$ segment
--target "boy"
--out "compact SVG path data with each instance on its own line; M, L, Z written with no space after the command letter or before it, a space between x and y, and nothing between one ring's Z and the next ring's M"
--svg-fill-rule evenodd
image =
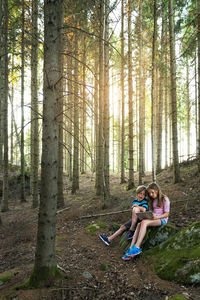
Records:
M137 197L132 203L132 219L131 219L126 223L119 228L115 233L108 237L104 235L100 234L99 233L99 237L106 245L110 245L113 240L114 239L121 234L126 230L128 230L126 237L127 239L131 239L133 237L134 233L134 229L137 223L138 219L136 213L148 211L148 203L145 197L147 196L147 190L145 186L143 184L142 186L138 186L138 187L136 191Z

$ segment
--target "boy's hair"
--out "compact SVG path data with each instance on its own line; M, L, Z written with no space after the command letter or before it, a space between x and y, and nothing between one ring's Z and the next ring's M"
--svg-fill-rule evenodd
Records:
M164 199L165 195L162 193L161 189L157 183L154 182L150 183L147 187L147 191L151 189L156 191L158 192L157 196L158 200L158 207L162 207L164 203ZM152 205L152 200L150 196L149 198L151 201L151 207Z
M145 191L145 198L147 195L147 190L146 186L142 185L141 185L139 186L138 186L136 190L136 194L138 194L142 192L143 191Z

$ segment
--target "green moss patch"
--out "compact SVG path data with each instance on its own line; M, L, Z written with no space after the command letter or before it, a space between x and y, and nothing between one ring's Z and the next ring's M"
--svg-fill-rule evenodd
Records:
M6 272L8 271L5 272L0 274L0 281L4 283L9 282L13 275L13 273L11 272Z
M88 231L92 234L95 234L93 233L100 229L104 229L108 226L104 223L102 222L99 222L95 223L88 225L85 229Z
M106 263L102 263L100 266L100 270L105 271L109 269L110 268L110 264Z
M186 300L188 299L183 296L183 295L177 294L175 295L168 300Z
M148 260L153 261L155 266L155 270L158 276L163 279L173 281L184 284L200 284L200 222L195 222L188 227L183 229L176 234L171 238L165 242L143 253L143 258L148 256Z

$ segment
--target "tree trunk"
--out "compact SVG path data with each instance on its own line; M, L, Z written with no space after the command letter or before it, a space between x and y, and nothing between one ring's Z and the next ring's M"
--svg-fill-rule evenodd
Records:
M162 166L162 141L163 121L163 88L164 68L164 34L165 24L164 5L164 1L162 0L162 6L161 10L162 22L161 41L160 60L160 80L159 85L160 83L159 94L158 112L157 117L157 157L156 162L157 160L156 168L156 172L157 174L160 173Z
M132 189L134 186L134 163L133 152L134 154L133 145L133 99L132 76L132 52L131 25L131 4L132 4L131 0L128 0L127 10L128 18L128 104L129 116L128 120L129 124L129 134L128 141L129 163L128 167L129 171L128 178L128 190Z
M31 104L32 102L31 118L32 122L31 123L31 160L32 166L31 164L32 182L32 207L34 208L38 207L38 180L39 158L39 144L38 121L38 0L32 0L32 32L31 65Z
M82 92L82 113L81 139L81 144L80 169L81 173L84 174L85 172L85 167L86 163L85 158L86 160L85 150L86 132L86 39L84 34L83 41L83 51L82 64L83 76L82 83L83 81Z
M143 169L143 165L144 145L144 141L143 137L144 131L143 132L144 120L144 113L143 109L144 101L142 89L143 80L142 75L142 56L143 58L142 51L142 46L143 48L142 41L142 1L140 0L139 5L139 30L138 34L139 44L139 185L143 184L142 183Z
M4 31L3 24L3 0L0 0L0 20L2 20L0 23L0 167L4 166L3 165L3 116L2 112L3 108L3 100L5 96L4 95L4 75L3 77L4 71L4 59L3 52L4 54L3 36L4 34L3 29Z
M11 131L10 136L11 141L10 144L10 161L11 165L13 165L14 157L14 124L13 117L12 117L14 114L13 102L14 96L14 83L12 80L11 87L11 100L12 98L11 103L12 103L11 108L11 120L10 133ZM12 55L12 77L14 74L14 55Z
M200 19L199 17L197 18L198 22L198 54L198 136L197 140L198 146L198 152L197 156L198 160L198 170L200 174ZM198 8L197 15L200 16L200 0L196 0L198 1Z
M64 203L63 186L63 142L64 144L63 135L63 130L64 124L63 120L64 112L63 113L64 108L63 99L64 93L63 91L64 87L63 78L64 58L63 54L64 50L64 42L63 29L62 31L61 29L59 38L60 38L60 42L59 61L59 68L58 72L59 74L59 88L58 109L58 119L59 129L58 154L58 183L57 181L58 187L58 191L57 206L58 208L62 208L66 205ZM64 11L63 13L60 17L60 28L62 28L63 24L64 16Z
M21 145L20 143L21 149L21 202L26 202L25 195L25 170L24 151L24 75L25 55L25 40L24 36L25 28L24 29L25 23L25 7L24 0L22 0L22 32L21 51Z
M155 102L156 104L155 95L155 85L156 87L155 79L156 65L155 67L156 61L155 63L156 57L156 50L157 30L157 0L154 0L154 27L153 36L152 55L152 76L151 95L151 134L152 154L152 181L156 181L155 159Z
M191 135L190 130L190 120L191 116L190 109L191 111L190 104L190 98L189 81L189 64L188 59L187 57L186 72L186 93L187 97L186 95L187 107L187 158L191 157L190 156L190 133Z
M94 150L94 166L93 173L95 169L96 171L96 185L97 183L97 156L98 150L97 152L98 146L97 147L98 140L98 125L99 121L98 112L99 109L98 104L98 97L99 93L98 86L98 79L99 63L98 52L98 48L96 44L95 51L95 71L94 86L94 146L96 150L95 152Z
M180 169L179 165L178 148L178 144L177 123L177 111L176 90L176 66L175 45L175 36L174 31L173 10L173 4L172 6L173 1L169 0L168 2L169 16L169 25L170 45L170 65L171 85L171 95L172 115L172 129L173 157L173 182L175 183L180 182Z
M74 137L73 166L73 170L72 189L72 194L75 194L76 192L79 188L79 105L78 86L78 33L79 32L75 31L75 50L74 69Z
M124 126L125 120L125 108L124 110L125 105L125 101L124 84L124 65L125 61L124 54L124 0L121 0L121 74L120 72L121 78L120 77L121 81L121 177L120 182L121 184L125 183L125 165L124 167L125 161L125 124Z
M104 163L104 157L103 136L103 41L104 21L103 8L104 4L102 0L100 0L99 9L100 20L99 27L99 115L98 132L97 149L97 153L96 170L97 174L96 189L96 194L99 195L103 195L104 185L103 171Z
M44 69L43 112L43 137L41 171L41 194L38 223L37 242L36 248L34 269L30 278L30 285L35 287L49 285L56 275L57 274L56 261L55 241L56 237L56 221L57 199L57 185L58 163L58 126L57 117L58 115L57 100L59 96L59 83L60 75L57 69L59 65L60 53L61 48L59 35L61 30L60 25L60 21L62 17L63 7L63 0L51 1L44 0Z
M5 54L4 63L4 90L5 88L3 103L3 134L4 138L3 139L4 150L4 154L3 167L4 165L3 172L3 187L2 208L2 212L4 212L8 211L8 0L5 0L4 3L4 56Z
M110 126L109 122L110 118L109 113L109 0L105 0L105 34L104 41L105 39L104 46L104 100L104 106L103 123L103 127L104 149L104 207L107 205L110 199L110 185L109 170L110 166L109 161L109 136Z
M72 62L72 47L71 42L68 38L68 52L69 54L67 56L67 89L68 87L67 102L66 112L67 118L67 175L69 176L69 180L72 181L72 109L73 105L72 88L72 71L73 67Z

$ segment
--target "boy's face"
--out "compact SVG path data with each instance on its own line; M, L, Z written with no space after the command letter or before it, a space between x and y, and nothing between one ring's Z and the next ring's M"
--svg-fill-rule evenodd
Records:
M144 190L142 191L141 192L137 194L138 200L141 201L145 198L145 191Z

